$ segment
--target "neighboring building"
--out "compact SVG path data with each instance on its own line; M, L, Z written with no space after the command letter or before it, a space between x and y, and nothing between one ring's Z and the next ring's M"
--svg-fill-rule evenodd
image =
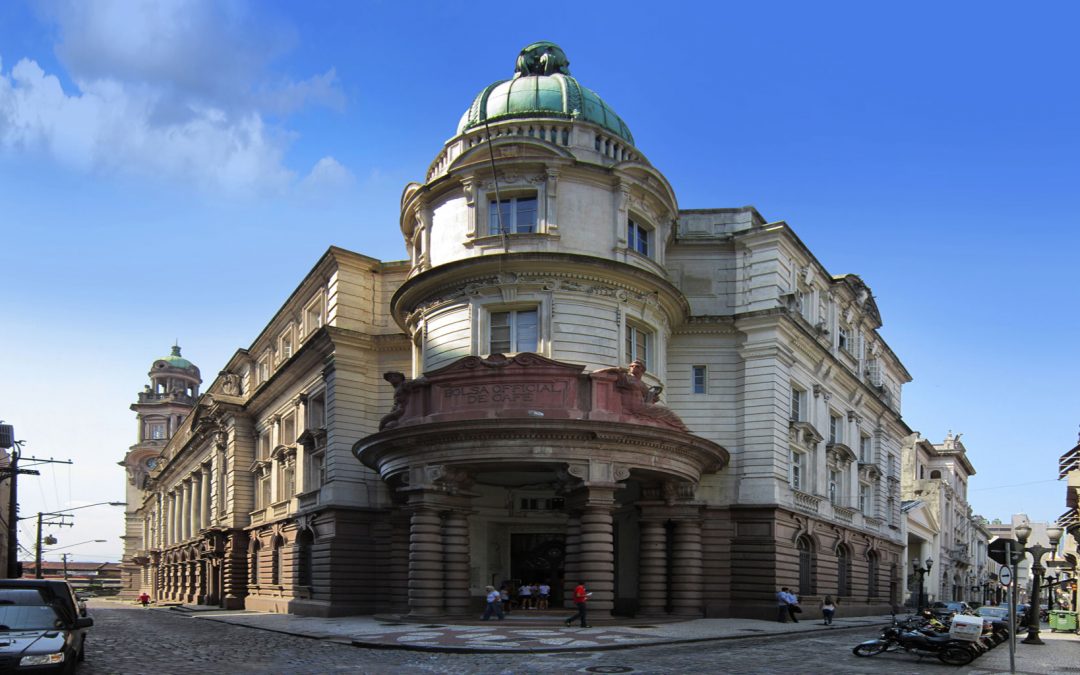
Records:
M959 437L950 432L942 444L933 444L916 433L909 437L903 448L903 479L902 492L907 516L908 578L909 591L914 592L913 564L916 559L923 567L928 557L934 561L925 580L925 591L930 602L957 600L984 603L985 588L990 572L987 549L990 536L982 519L974 514L967 501L968 482L976 472ZM909 595L909 602L916 605L915 600Z
M117 594L122 588L122 571L121 564L109 562L86 562L68 561L60 562L42 561L42 577L46 579L63 579L68 581L79 591L88 591L103 595ZM35 561L23 561L23 578L35 578L37 569Z
M130 447L123 461L118 463L126 469L127 481L125 489L125 515L124 550L121 563L125 579L123 596L132 599L137 596L142 583L139 579L148 560L139 553L145 550L144 522L139 513L142 504L147 495L146 489L149 476L158 466L161 453L169 439L173 437L193 408L200 394L201 376L198 368L182 356L180 346L174 345L169 356L154 360L148 374L150 381L138 395L138 401L130 406L137 416L136 443Z
M386 263L331 247L249 347L236 353L166 443L135 513L141 546L124 558L142 565L128 592L147 590L158 599L321 615L406 611L415 617L468 614L479 608L486 583L551 580L556 598L584 578L593 592L591 612L774 618L776 588L794 586L808 604L827 594L842 597L848 614L881 614L900 599L904 547L900 511L900 447L911 431L900 416L901 388L911 377L878 333L882 321L870 289L857 275L831 275L785 222L767 222L754 208L679 210L673 189L637 148L626 124L595 94L569 76L565 54L549 42L523 49L513 79L483 88L420 182L405 187L400 223L410 260Z
M1060 590L1060 594L1066 601L1069 607L1075 610L1078 606L1077 587L1078 570L1077 566L1080 559L1080 516L1077 511L1080 506L1080 442L1059 458L1059 479L1066 480L1065 504L1067 509L1057 520L1058 525L1064 529L1066 534L1062 538L1062 550L1065 563L1063 567L1063 576L1073 580L1068 584L1064 584Z

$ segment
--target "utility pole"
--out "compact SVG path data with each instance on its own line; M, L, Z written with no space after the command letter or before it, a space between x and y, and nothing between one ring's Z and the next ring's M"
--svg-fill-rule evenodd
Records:
M68 578L68 553L63 553L62 556L63 564L64 576L65 582Z
M35 556L36 566L35 579L43 579L42 560L42 528L43 524L73 527L73 523L70 523L63 520L68 516L59 514L49 514L39 512L37 515L37 530ZM61 520L53 521L47 521L43 520L43 516L57 516ZM51 541L46 540L46 543L51 544L57 543L55 539Z

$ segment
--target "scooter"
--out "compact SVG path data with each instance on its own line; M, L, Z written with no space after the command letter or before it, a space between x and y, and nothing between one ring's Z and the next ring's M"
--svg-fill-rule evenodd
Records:
M903 651L921 658L925 656L935 656L945 664L957 666L967 665L982 651L971 643L946 636L934 637L918 631L914 619L899 623L894 619L893 624L883 629L881 636L877 639L863 642L853 648L853 654L862 657L869 657L888 651Z

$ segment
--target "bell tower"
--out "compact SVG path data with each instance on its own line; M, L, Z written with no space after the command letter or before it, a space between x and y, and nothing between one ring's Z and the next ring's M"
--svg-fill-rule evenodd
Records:
M122 597L135 598L151 581L139 579L140 566L133 564L135 558L147 555L147 546L143 539L143 524L138 509L143 500L145 484L158 463L161 452L194 407L199 395L199 388L202 382L198 367L182 357L180 345L173 345L170 355L154 360L148 375L150 382L146 384L131 407L137 418L136 443L130 447L123 460L119 464L125 468L127 478L124 547L122 562L123 586Z

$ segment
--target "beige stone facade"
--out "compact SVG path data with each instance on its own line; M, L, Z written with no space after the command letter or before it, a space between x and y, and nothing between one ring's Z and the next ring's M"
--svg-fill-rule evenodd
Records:
M479 608L484 586L549 581L557 599L584 580L593 592L592 613L774 618L777 588L795 587L807 604L831 593L849 615L881 613L901 599L904 543L900 525L900 451L910 431L900 415L902 385L911 377L877 332L882 320L869 287L857 275L832 276L785 222L768 222L753 208L680 211L673 187L634 145L621 120L556 111L504 114L487 109L486 125L466 123L436 156L423 182L408 185L402 197L401 229L410 260L388 264L332 247L248 348L237 351L164 447L131 520L139 525L126 558L142 566L131 582L161 600L318 615L388 612L424 617L465 615ZM573 94L575 83L549 69L518 75ZM646 371L626 369L636 359Z

